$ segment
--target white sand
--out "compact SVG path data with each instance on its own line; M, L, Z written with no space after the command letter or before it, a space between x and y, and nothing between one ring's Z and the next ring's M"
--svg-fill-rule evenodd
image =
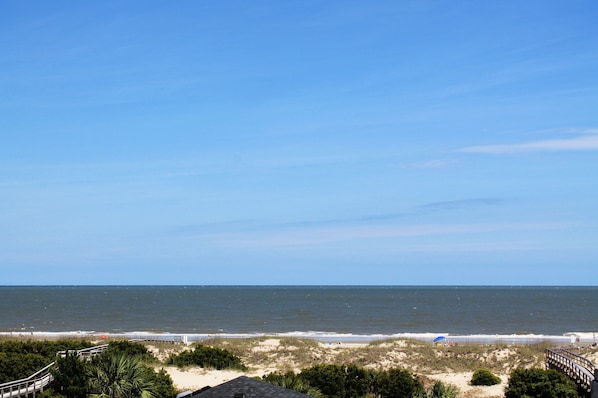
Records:
M185 370L182 370L175 367L164 367L173 380L175 387L181 391L192 390L194 391L207 386L215 386L243 375L251 376L255 376L259 374L250 374L241 372L226 370L207 370L200 368L193 368Z
M502 375L498 376L502 379L502 383L492 386L471 386L469 382L472 376L472 372L465 372L463 373L447 373L428 375L429 378L440 381L446 384L451 384L459 388L460 392L459 396L476 397L485 398L504 397L504 390L506 386L506 381L508 380L508 376Z

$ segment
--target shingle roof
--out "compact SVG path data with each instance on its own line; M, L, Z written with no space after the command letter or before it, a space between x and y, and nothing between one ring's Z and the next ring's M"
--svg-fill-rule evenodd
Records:
M300 393L265 382L259 381L245 376L241 376L234 379L192 395L192 397L205 398L306 398L310 396Z

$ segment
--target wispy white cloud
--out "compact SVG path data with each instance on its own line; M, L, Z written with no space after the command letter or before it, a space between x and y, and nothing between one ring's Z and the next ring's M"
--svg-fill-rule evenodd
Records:
M469 241L453 243L435 242L429 243L404 245L396 250L402 252L422 252L426 253L435 252L492 252L535 251L544 250L548 248L546 242L530 239L529 240L503 241L496 241L474 242ZM558 250L569 249L576 249L585 247L581 244L575 246L567 245L567 247L560 246ZM555 248L551 246L549 248Z
M487 198L473 198L427 203L401 211L392 213L379 213L353 217L295 221L279 223L268 223L255 219L250 218L208 223L183 225L174 229L176 234L188 236L202 234L207 231L229 232L234 228L236 232L240 230L258 234L262 231L285 231L306 229L333 228L337 226L345 227L351 225L355 226L384 224L404 219L411 216L418 216L424 214L443 212L449 212L455 210L502 205L504 198ZM170 229L168 233L174 232Z
M508 154L530 152L563 151L585 151L598 150L598 129L589 129L574 137L568 138L544 140L538 140L519 143L507 144L498 144L474 146L466 147L459 150L461 152L499 154Z
M431 211L436 211L451 210L455 209L476 207L483 206L493 206L501 203L502 200L498 198L474 198L470 199L465 199L445 201L428 203L419 207L423 209Z
M268 249L283 248L304 248L308 246L327 244L338 242L373 239L417 237L441 235L454 235L487 233L505 231L521 231L555 229L565 228L569 224L557 223L496 223L492 224L442 224L420 225L378 225L374 224L355 226L328 226L304 228L292 228L285 230L244 233L205 234L195 237L205 241L211 241L218 245L231 248Z
M450 167L454 165L457 161L446 159L435 159L431 160L424 161L404 162L398 163L398 167L402 169L440 169Z

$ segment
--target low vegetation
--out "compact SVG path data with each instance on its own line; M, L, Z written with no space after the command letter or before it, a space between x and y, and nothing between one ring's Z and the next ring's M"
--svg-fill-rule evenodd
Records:
M115 341L111 341L106 351L108 354L115 355L123 355L127 356L134 357L146 363L154 363L158 361L153 354L149 351L147 347L143 344L126 340L117 340Z
M309 339L265 338L252 339L209 340L192 346L165 343L143 344L127 341L111 341L107 350L90 361L82 361L72 354L57 358L55 352L81 349L92 346L91 342L80 340L48 341L0 341L0 383L27 377L52 361L57 361L58 367L53 370L54 381L52 388L37 395L42 398L115 397L175 398L177 392L169 375L160 365L170 365L182 368L232 369L254 374L265 365L276 370L262 376L265 381L319 398L365 397L370 398L400 397L421 398L469 398L478 397L476 390L468 386L462 391L441 376L459 373L471 375L470 385L483 389L492 385L508 379L505 391L493 397L520 398L526 397L573 398L578 396L576 386L558 372L542 370L546 345L481 345L435 346L427 342L404 340L377 341L357 347L336 343L326 344ZM583 352L586 357L598 353L598 348L591 352ZM104 389L110 386L120 386L118 391ZM109 373L121 381L109 381Z
M325 344L309 339L296 339L288 338L277 340L274 348L268 347L268 342L272 339L266 338L250 339L211 340L205 343L213 347L225 349L234 353L249 367L269 363L285 372L309 367L315 364L351 364L368 368L384 367L388 368L397 367L411 369L418 373L428 373L469 372L482 367L496 374L507 374L515 368L542 367L544 360L544 352L548 344L514 345L491 344L485 345L477 344L450 346L436 346L426 342L415 340L389 340L377 341L358 347L348 347L342 344Z
M530 369L516 369L511 373L505 393L505 398L521 398L530 397L553 398L578 398L577 386L563 374L551 369L547 370L538 368L532 368Z
M440 381L436 381L430 390L428 396L431 398L453 398L457 397L459 393L459 389L455 386L450 384L446 385Z
M54 379L49 388L36 396L43 398L70 398L93 397L127 398L131 397L152 398L174 398L177 392L169 375L162 368L158 371L147 365L157 361L143 344L119 341L111 342L107 350L90 361L82 361L77 356L75 350L94 346L89 342L74 340L62 340L60 341L7 341L0 343L0 372L5 382L27 377L54 361L58 365L51 370ZM65 352L65 356L56 356L59 351Z
M211 368L219 370L226 369L245 370L248 368L242 363L240 358L229 351L228 350L201 345L196 345L193 351L184 351L178 354L174 354L169 357L167 361L167 364L176 366L182 368L192 366L198 366L204 368Z
M34 340L32 341L8 340L0 342L0 384L14 380L25 378L49 364L56 359L56 353L60 351L75 350L94 346L91 342L83 340L71 340L49 341Z
M388 398L395 397L428 398L455 398L459 390L454 386L445 384L441 382L437 382L427 391L418 376L404 369L394 368L387 370L370 370L353 365L343 365L329 364L327 365L317 365L304 369L300 373L288 372L284 374L274 373L265 375L262 380L318 398L323 397L345 398L362 397Z
M502 383L501 382L501 379L490 371L491 370L481 368L483 369L478 369L474 371L470 384L476 386L490 386Z

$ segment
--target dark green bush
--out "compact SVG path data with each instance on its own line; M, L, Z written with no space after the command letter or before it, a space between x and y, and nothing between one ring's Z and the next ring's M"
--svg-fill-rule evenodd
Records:
M20 379L25 378L36 372L52 362L56 360L56 356L57 352L62 351L80 349L93 346L90 342L79 340L35 341L24 341L8 340L0 342L0 383L3 383Z
M53 389L47 389L49 390L44 390L43 392L36 394L36 398L66 398L65 396L55 392Z
M75 398L87 396L88 391L86 371L87 361L81 361L74 353L70 353L63 357L57 358L56 362L57 367L51 370L52 375L54 379L51 384L52 389L58 394L67 398Z
M516 369L511 373L505 393L505 398L539 397L544 398L578 398L577 386L563 374L553 369L547 370L536 368L530 369Z
M161 369L157 372L150 368L151 382L153 385L153 391L156 397L165 398L175 398L177 394L177 391L174 386L173 381L169 374L163 369Z
M378 372L376 379L376 390L380 397L384 398L399 397L413 397L426 396L423 384L417 376L406 370L395 368L384 371Z
M0 342L0 352L19 354L36 354L46 358L53 359L59 351L74 350L85 348L93 346L92 342L81 340L59 340L55 341L39 340L20 341L14 340L9 340Z
M167 363L178 367L197 366L208 368L214 368L218 370L225 369L247 370L246 366L242 363L240 358L227 350L200 345L197 345L194 350L182 352L176 355L172 355L168 358Z
M490 370L486 369L477 369L473 374L470 384L474 386L490 386L500 384L502 380L497 376L493 374Z
M104 354L109 355L122 355L136 357L141 360L145 362L152 362L156 361L156 359L146 346L140 343L124 340L119 341L111 341L108 346Z
M426 393L423 384L418 377L408 371L396 368L385 371L368 370L354 365L329 365L319 364L303 370L298 376L317 389L326 397L341 398L354 398L374 396L381 398L410 397L425 397ZM287 373L285 379L290 379ZM453 398L448 394L446 397Z
M325 396L342 398L357 397L364 397L371 389L371 384L372 378L370 373L366 370L355 365L332 365L319 364L301 371L300 377L306 380L309 384L322 392Z
M281 373L271 373L262 377L262 381L301 393L317 398L323 397L323 394L316 388L310 385L305 379L291 371L283 374Z
M38 354L26 353L21 354L0 352L0 384L28 377L53 361Z

